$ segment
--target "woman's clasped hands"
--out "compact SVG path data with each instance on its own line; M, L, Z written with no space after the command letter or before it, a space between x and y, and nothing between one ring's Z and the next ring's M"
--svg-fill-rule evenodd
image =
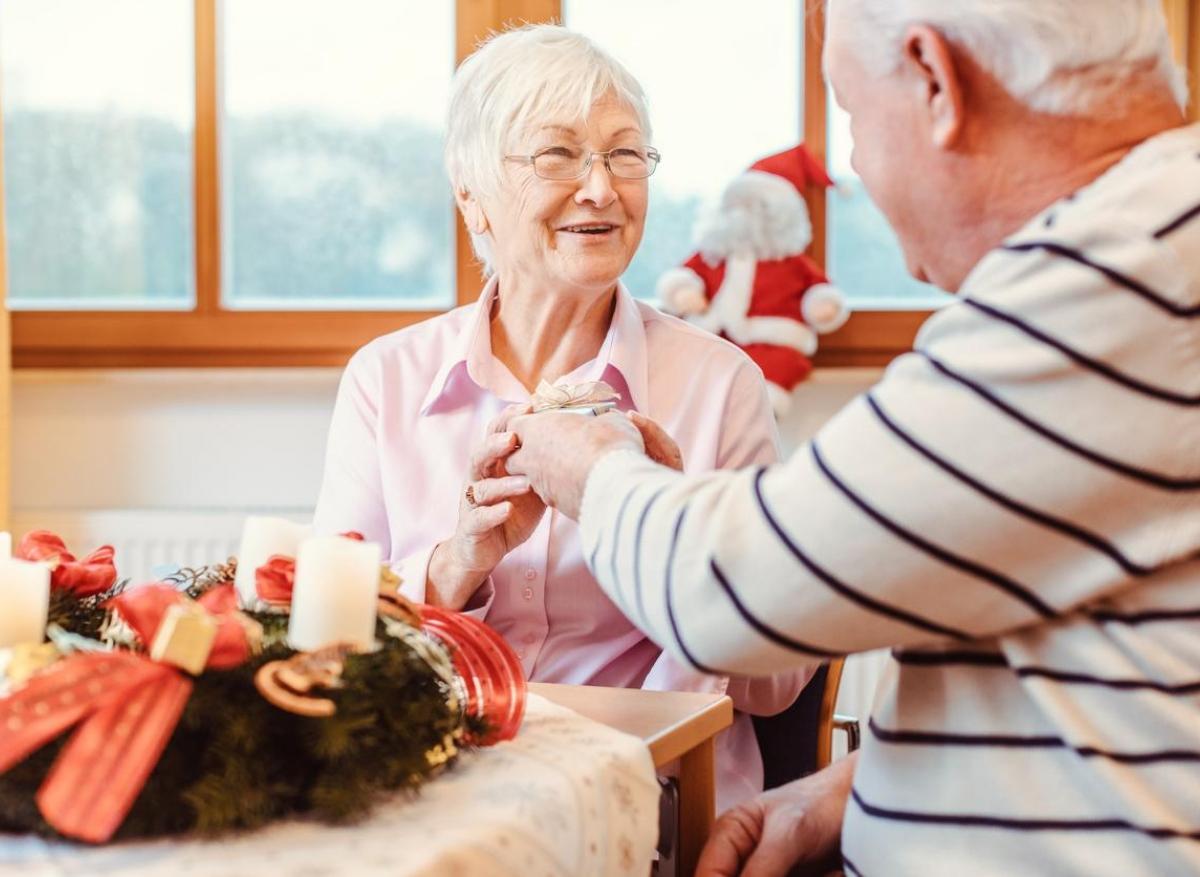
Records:
M514 405L508 407L488 425L485 437L472 453L467 479L460 492L458 519L454 535L437 545L430 560L426 600L432 604L461 610L505 556L533 535L547 507L531 488L528 477L508 474L504 461L519 447L517 436L507 430L510 418L532 412L530 405Z

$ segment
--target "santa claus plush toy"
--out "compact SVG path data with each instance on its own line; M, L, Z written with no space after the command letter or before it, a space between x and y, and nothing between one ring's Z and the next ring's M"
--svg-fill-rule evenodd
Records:
M698 250L682 267L669 270L660 279L656 288L664 309L741 346L763 371L777 417L788 411L793 388L808 376L819 333L832 332L844 324L850 313L843 295L804 253L813 238L810 220L801 192L805 185L832 186L832 180L802 145L758 161L726 186L716 209L698 224L696 235Z

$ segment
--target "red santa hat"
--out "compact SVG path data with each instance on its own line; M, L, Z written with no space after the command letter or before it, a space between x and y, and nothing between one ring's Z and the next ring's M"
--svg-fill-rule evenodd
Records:
M824 187L832 187L834 183L820 163L816 160L802 143L794 147L766 157L751 165L750 170L758 171L777 175L789 181L801 192L809 185L818 185Z

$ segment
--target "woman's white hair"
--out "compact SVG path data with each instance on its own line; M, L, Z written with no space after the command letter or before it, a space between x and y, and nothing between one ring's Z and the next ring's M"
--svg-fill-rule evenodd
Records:
M612 97L635 112L647 143L652 136L646 99L640 83L617 61L586 37L557 25L539 24L523 26L490 36L458 68L452 82L444 155L447 172L454 190L487 195L498 191L502 177L504 159L530 131L547 122L564 123L584 121L597 102ZM486 237L472 234L472 243L478 256L490 270L490 245Z
M1168 85L1181 106L1187 102L1187 76L1174 61L1161 0L828 0L841 7L845 31L860 43L862 60L880 76L894 71L900 63L904 29L917 23L930 26L971 55L1013 95L1034 110L1061 115L1091 114L1110 101L1129 98L1132 84L1140 95L1150 77Z

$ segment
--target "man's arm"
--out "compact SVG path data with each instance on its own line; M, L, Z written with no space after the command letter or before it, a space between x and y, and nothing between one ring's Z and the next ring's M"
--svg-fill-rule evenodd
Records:
M1187 427L1186 412L1138 404L1139 430L1132 432L1111 414L1111 384L1091 370L1047 358L1041 345L1017 345L1007 325L971 309L942 313L924 334L926 352L897 360L877 388L850 404L785 464L754 471L719 472L687 477L652 464L628 438L608 442L602 419L574 425L587 440L556 436L554 445L534 431L523 437L526 468L541 496L570 492L580 511L584 553L604 590L656 641L707 673L766 674L837 655L883 647L965 642L1053 619L1137 580L1130 573L1172 562L1180 547L1178 507L1158 483L1178 476L1177 435ZM586 496L578 501L580 478L586 478Z

